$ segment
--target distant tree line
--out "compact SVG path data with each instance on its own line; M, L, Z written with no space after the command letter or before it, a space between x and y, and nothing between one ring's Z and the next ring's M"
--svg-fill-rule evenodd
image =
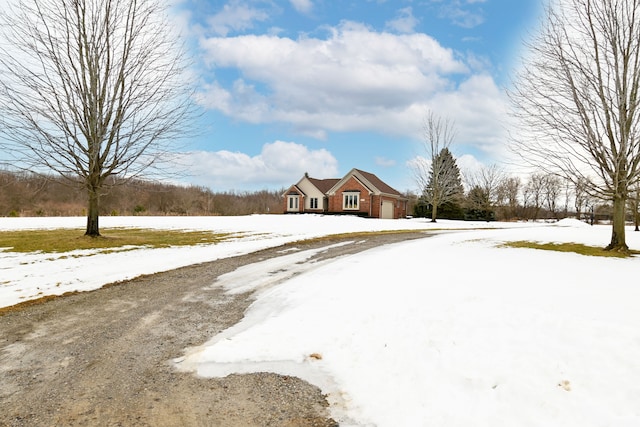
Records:
M589 195L586 186L563 179L553 174L542 172L535 172L526 177L510 176L495 166L485 167L475 174L464 176L460 173L451 154L447 149L443 149L439 155L448 158L445 162L450 162L454 171L450 186L457 191L437 208L437 218L441 219L501 221L558 220L570 217L594 223L612 220L613 208L610 202ZM411 196L414 216L432 218L433 208L429 192L433 184L428 180L423 194ZM626 221L634 223L637 231L640 222L640 186L636 186L630 191L627 206Z
M611 220L612 206L605 202L592 198L581 188L550 174L535 173L526 178L508 176L495 167L489 167L482 170L475 176L463 178L461 173L454 184L459 193L439 207L437 213L439 219L504 221L553 220L574 217L590 223ZM108 216L147 215L192 215L222 215L226 216L273 213L282 213L282 195L285 189L238 192L234 191L214 192L205 187L176 185L140 180L119 183L113 180L104 196L100 214ZM60 177L0 170L0 216L86 216L86 196L82 187L69 186L68 180ZM408 192L409 210L415 217L432 217L432 206L424 195L412 194ZM639 225L640 220L640 188L636 188L629 197L627 220Z
M428 110L423 123L423 142L427 157L419 157L413 165L413 171L420 193L410 199L414 216L431 218L432 223L439 219L502 221L548 219L557 220L571 216L593 223L602 220L610 221L613 226L612 242L607 248L625 251L624 225L632 219L637 232L640 225L640 180L626 182L624 189L625 203L620 207L607 191L594 191L594 184L588 177L579 174L569 175L561 171L549 170L542 160L536 167L537 171L526 177L510 176L495 165L482 167L474 173L462 174L450 149L456 134L455 125L450 119L441 117ZM637 157L638 169L640 174L640 157ZM622 231L618 228L617 222L622 222Z
M140 180L130 180L119 184L113 176L103 196L99 215L244 215L256 213L282 213L282 195L284 190L265 190L250 192L238 192L234 191L214 192L207 188L199 186L184 186ZM35 174L26 172L0 171L0 216L86 216L86 190L79 186L69 186L69 180L62 177Z

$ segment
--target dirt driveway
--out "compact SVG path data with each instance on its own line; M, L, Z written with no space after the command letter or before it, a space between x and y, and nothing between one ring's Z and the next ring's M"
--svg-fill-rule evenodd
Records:
M207 379L176 371L170 361L182 355L185 348L202 344L218 333L241 320L251 301L251 294L229 295L219 288L210 286L218 276L248 264L290 253L282 250L296 247L302 250L326 246L342 241L354 240L354 237L276 248L142 277L98 290L60 298L0 316L0 426L336 426L336 422L328 417L327 401L319 389L297 378L267 373L232 375L219 379ZM357 238L358 243L332 247L318 256L325 258L345 255L400 241L426 237L424 233L392 233Z

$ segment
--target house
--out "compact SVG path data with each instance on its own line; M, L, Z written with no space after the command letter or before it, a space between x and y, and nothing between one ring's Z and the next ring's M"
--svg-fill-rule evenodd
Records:
M296 184L290 187L285 194L285 213L323 213L328 212L328 200L327 193L340 179L319 179L311 178L306 172L302 179Z
M376 175L354 168L341 179L315 179L306 174L295 184L290 187L284 194L284 213L315 213L338 214L350 214L368 217L394 219L406 217L408 199L378 178Z

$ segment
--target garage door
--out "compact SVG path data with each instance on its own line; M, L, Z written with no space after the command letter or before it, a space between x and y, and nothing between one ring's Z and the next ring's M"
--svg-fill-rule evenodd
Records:
M390 201L383 201L382 203L382 207L381 218L388 219L393 219L394 217L394 202Z

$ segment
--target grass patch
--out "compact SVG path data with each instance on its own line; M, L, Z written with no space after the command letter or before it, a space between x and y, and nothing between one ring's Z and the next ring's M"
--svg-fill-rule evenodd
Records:
M626 258L630 255L614 251L608 251L600 247L589 246L576 243L540 243L528 241L516 241L512 242L507 242L501 245L501 247L524 248L536 249L563 252L570 252L588 256L595 256L621 258ZM638 251L630 251L631 254L638 254Z
M0 232L0 248L10 248L5 250L24 253L39 251L45 253L62 253L77 250L85 250L96 249L106 251L126 247L143 247L160 248L174 246L189 246L201 244L214 244L236 236L229 233L214 233L207 231L160 230L152 229L124 228L109 228L102 230L102 236L94 238L84 236L84 229L26 230Z

